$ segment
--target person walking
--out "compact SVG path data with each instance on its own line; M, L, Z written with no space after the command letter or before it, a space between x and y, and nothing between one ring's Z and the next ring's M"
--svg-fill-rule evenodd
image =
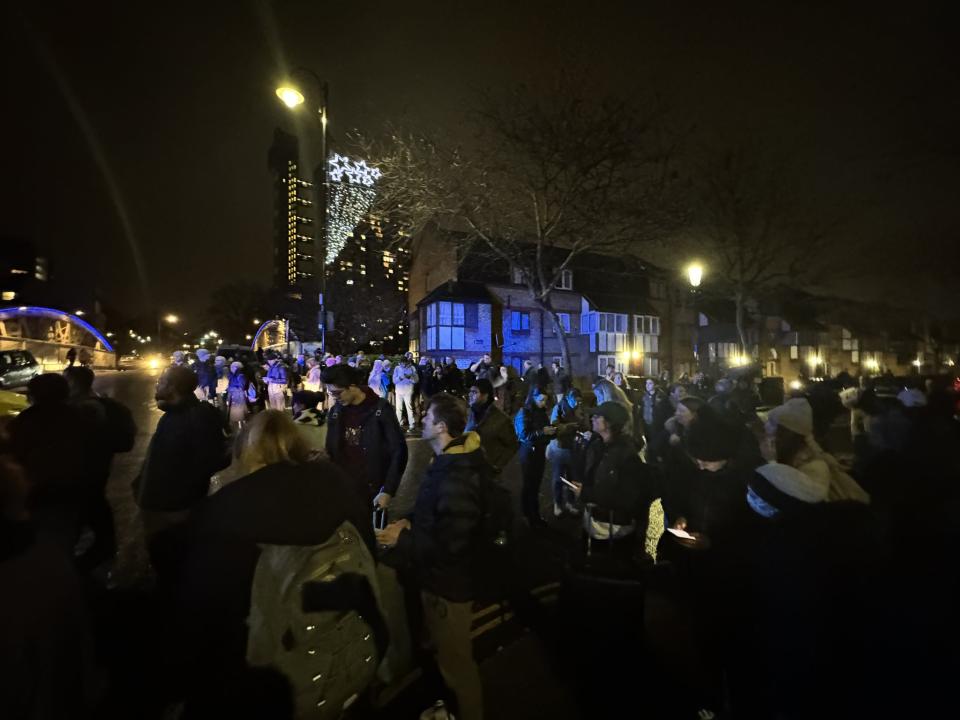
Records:
M358 494L368 506L373 501L386 508L399 487L408 458L408 449L396 416L386 400L377 396L365 383L366 373L341 365L335 365L324 370L323 381L335 403L328 416L327 423L326 450L328 457L352 479Z
M405 408L407 417L407 426L408 432L413 432L416 427L413 405L413 393L418 380L416 369L411 363L410 358L404 356L392 374L396 395L396 413L398 422L402 422Z
M521 509L531 527L542 526L546 524L540 515L539 494L545 466L545 452L548 442L556 433L556 429L550 425L547 411L548 395L534 386L524 405L515 417L514 426L520 446L520 460L522 476Z
M384 561L393 565L414 578L420 590L425 628L436 649L438 666L445 682L455 695L458 707L456 717L466 720L483 720L483 697L480 673L473 655L471 632L473 617L473 601L477 595L475 561L482 551L479 545L481 524L484 516L483 485L490 470L481 447L481 439L476 432L466 432L467 410L463 400L442 393L431 399L423 423L423 438L428 441L436 457L429 467L419 489L412 517L393 522L377 534L378 542L389 549Z

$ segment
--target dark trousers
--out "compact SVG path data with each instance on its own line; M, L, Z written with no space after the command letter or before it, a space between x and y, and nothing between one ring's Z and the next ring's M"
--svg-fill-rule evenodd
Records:
M115 526L112 508L102 492L88 499L84 511L84 521L93 533L94 541L92 545L78 562L79 567L84 570L91 570L114 556L116 552Z
M519 454L522 474L521 509L524 516L530 523L543 521L540 515L539 494L545 467L545 450L543 446L537 445L533 447L521 446Z

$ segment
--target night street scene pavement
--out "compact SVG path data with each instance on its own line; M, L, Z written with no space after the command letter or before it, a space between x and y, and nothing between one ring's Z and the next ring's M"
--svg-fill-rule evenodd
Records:
M616 717L689 720L955 717L960 631L960 207L956 3L634 2L339 3L273 0L190 5L53 2L0 8L4 158L0 196L0 719L571 720Z

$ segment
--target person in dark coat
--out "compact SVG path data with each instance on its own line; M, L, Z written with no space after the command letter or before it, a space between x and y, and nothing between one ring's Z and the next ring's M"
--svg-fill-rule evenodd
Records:
M423 438L429 442L436 456L420 486L412 518L395 522L376 534L380 543L390 548L391 562L415 576L420 587L426 629L437 650L437 658L442 676L456 696L460 708L456 716L469 720L480 720L483 716L483 699L479 670L473 657L471 633L473 602L478 590L474 571L480 548L480 530L483 519L483 482L490 469L482 451L480 436L474 432L465 432L467 412L463 401L448 395L437 395L431 400L423 425Z
M166 530L186 520L192 508L207 496L211 476L229 464L230 456L223 418L218 410L208 403L199 401L195 395L196 377L190 369L182 366L171 366L161 375L156 388L156 406L165 413L159 421L140 471L133 484L134 497L140 509L153 564L176 561L172 556L164 557Z
M518 442L510 418L495 405L493 387L488 380L478 380L469 390L468 398L470 403L469 415L466 430L475 432L480 436L482 448L494 472L499 474L516 453L518 448Z
M723 671L736 638L734 630L740 612L746 575L742 568L743 544L749 536L752 517L746 500L748 482L753 475L753 468L740 467L735 461L737 438L734 428L705 405L686 428L683 447L693 462L671 465L664 481L662 499L667 530L660 539L657 552L658 561L671 561L677 572L677 605L689 616L702 664L703 681L698 706L714 712L722 705Z
M464 394L464 374L456 364L453 358L447 357L441 367L440 390L449 394L460 397Z
M631 557L637 544L643 544L646 534L650 505L658 494L654 477L650 469L642 463L636 443L624 430L629 420L629 413L621 404L610 401L590 410L592 429L582 476L574 484L578 487L575 492L582 503L593 506L592 511L584 519L584 531L592 540L609 543L613 551Z
M216 397L217 375L213 358L208 350L202 348L196 351L197 359L193 367L196 377L198 398L205 400L211 400Z
M133 450L137 428L129 409L113 399L96 395L93 390L94 372L88 367L75 366L65 369L64 375L70 389L70 404L81 413L92 432L92 442L88 447L90 461L85 485L88 492L82 519L94 533L94 542L84 555L84 566L91 568L112 557L116 551L115 529L112 509L106 498L106 487L110 474L114 454Z
M41 374L29 381L27 392L30 405L9 423L9 450L26 474L30 487L28 507L39 536L56 544L71 555L79 535L81 516L90 495L90 474L95 427L86 422L82 413L68 403L69 384L61 374Z
M0 612L0 715L5 718L26 718L41 720L90 717L94 682L94 649L80 581L72 565L72 558L59 547L39 537L28 510L30 484L22 468L9 456L0 456Z
M539 499L540 488L544 474L546 446L551 438L556 435L556 429L550 425L547 409L548 397L545 392L535 386L531 391L524 405L515 417L514 428L520 444L520 460L522 476L521 503L521 510L531 526L541 526L545 524L540 514Z
M573 385L569 374L566 370L562 368L559 362L552 362L550 371L552 392L558 404Z
M399 487L408 459L408 449L394 410L386 400L377 396L365 383L365 373L343 365L335 365L324 369L322 376L323 382L335 404L328 414L327 422L326 451L331 460L353 479L358 495L368 504L376 500L381 507L387 507Z
M579 511L574 505L572 491L561 480L564 474L570 475L575 444L579 433L587 432L590 428L589 421L580 391L571 387L552 409L549 422L556 428L557 436L547 445L546 460L550 463L554 505L554 516L559 517L564 514L578 515Z
M290 416L281 411L270 410L257 414L245 427L234 450L242 476L203 501L176 535L185 557L180 573L174 628L177 634L170 640L177 689L187 697L210 692L246 667L252 587L262 553L271 545L294 548L324 545L343 523L350 523L374 558L375 542L369 512L347 476L329 461L310 460L310 451ZM370 598L355 596L350 603L365 619L378 612L375 603L368 607Z

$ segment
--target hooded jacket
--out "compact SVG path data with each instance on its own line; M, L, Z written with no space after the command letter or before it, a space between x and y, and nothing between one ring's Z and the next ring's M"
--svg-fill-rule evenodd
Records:
M223 420L218 410L208 403L202 403L194 396L190 395L177 405L166 410L159 421L141 470L134 482L134 495L139 506L144 510L170 512L186 510L207 496L211 476L228 465L230 460Z
M491 399L486 405L475 404L470 410L466 431L474 431L480 436L481 446L489 463L495 473L500 473L516 453L518 449L518 442L510 419L503 411L499 409Z
M393 383L399 393L412 393L415 385L418 383L419 379L416 368L412 365L406 365L400 364L393 370Z
M474 599L476 592L475 568L479 547L483 513L482 484L490 468L481 449L481 437L475 432L466 432L449 444L431 463L420 486L411 520L411 529L402 531L392 552L400 567L412 573L423 589L453 602L464 602Z
M382 486L389 495L396 495L408 458L408 449L394 411L387 401L378 397L368 388L364 388L367 398L360 423L361 427L360 445L365 460L367 492L372 500ZM327 421L326 451L331 460L340 466L344 465L344 426L342 420L344 406L338 401L330 411Z

